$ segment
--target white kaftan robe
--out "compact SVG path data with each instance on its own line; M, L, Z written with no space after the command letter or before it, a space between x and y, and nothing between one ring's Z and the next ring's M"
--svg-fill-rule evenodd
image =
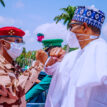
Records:
M100 39L95 40L90 43L83 49L79 49L74 51L67 54L62 61L63 62L60 62L48 67L46 67L46 71L49 75L53 75L53 76L49 90L46 102L45 107L107 107L107 45L105 41L103 39L99 38Z

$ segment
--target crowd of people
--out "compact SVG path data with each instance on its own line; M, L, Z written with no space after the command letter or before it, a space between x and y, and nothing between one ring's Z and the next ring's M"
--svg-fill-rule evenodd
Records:
M107 45L106 41L100 38L101 33L101 29L104 22L105 16L103 12L99 10L88 7L82 6L78 6L75 11L74 15L69 26L70 26L70 30L71 34L68 39L71 40L68 45L78 41L79 45L80 45L76 51L67 52L61 48L62 39L57 39L43 40L42 42L44 45L44 49L38 50L36 53L36 59L30 68L23 72L22 70L14 60L21 54L23 46L23 36L26 34L22 30L15 27L6 27L0 28L0 85L0 107L26 107L26 102L32 101L32 98L36 98L39 94L48 89L48 93L45 104L45 107L107 107ZM40 72L44 70L47 74L45 77L35 85L34 84L37 80ZM73 41L70 39L73 35L77 38Z

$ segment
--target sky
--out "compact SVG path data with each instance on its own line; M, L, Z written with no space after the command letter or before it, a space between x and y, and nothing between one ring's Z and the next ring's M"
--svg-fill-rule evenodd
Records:
M45 33L45 39L61 38L65 40L65 38L67 34L66 25L65 27L61 21L59 24L55 24L54 20L53 22L54 17L62 13L60 12L63 12L58 9L66 7L69 5L76 6L80 5L91 6L95 6L95 8L97 8L103 11L106 15L107 16L107 0L4 0L6 6L5 8L0 5L0 27L9 26L14 26L20 28L26 32L24 39L26 43L25 48L26 46L27 50L34 50L42 48L42 44L37 42L36 39L36 33L41 32L41 33ZM103 25L101 37L105 39L107 42L107 17L104 24L105 25Z

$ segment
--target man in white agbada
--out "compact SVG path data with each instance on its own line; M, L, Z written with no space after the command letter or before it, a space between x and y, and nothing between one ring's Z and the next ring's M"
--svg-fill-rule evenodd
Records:
M87 8L89 7L79 6L76 10L73 18L70 25L71 27L71 31L73 36L77 35L76 36L79 42L81 48L78 49L65 55L61 62L59 61L61 56L65 53L64 52L61 48L57 48L53 49L50 53L51 57L46 66L46 71L49 75L53 75L46 102L45 107L107 107L107 45L105 41L103 39L99 38L101 31L101 27L103 23L105 18L104 13L99 10Z

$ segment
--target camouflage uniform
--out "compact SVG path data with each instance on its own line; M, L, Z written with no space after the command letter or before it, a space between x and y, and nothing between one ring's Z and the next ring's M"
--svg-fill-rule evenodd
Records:
M0 107L26 107L25 97L25 93L30 89L38 77L39 72L33 66L29 69L25 71L26 72L20 74L19 72L17 75L16 71L17 72L15 68L15 66L14 66L7 61L1 54L0 56ZM42 65L41 68L43 68Z

